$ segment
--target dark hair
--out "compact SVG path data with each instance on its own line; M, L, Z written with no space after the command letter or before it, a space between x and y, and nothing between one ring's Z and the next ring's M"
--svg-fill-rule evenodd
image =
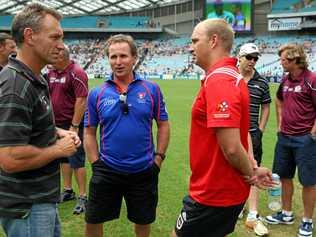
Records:
M9 40L7 39L12 40L13 40L12 36L6 33L0 33L0 45L4 44L6 40Z
M126 43L129 45L131 52L132 56L137 57L137 48L134 39L131 37L133 36L121 34L116 34L118 35L111 36L106 42L106 46L105 51L107 56L109 56L109 48L112 44L125 42Z
M12 23L11 32L13 38L18 46L20 46L24 41L24 32L25 28L31 28L34 32L38 32L40 29L43 19L47 14L51 15L55 18L60 21L62 19L62 15L57 11L55 9L49 8L40 4L36 3L35 3L28 5L19 12L14 18Z

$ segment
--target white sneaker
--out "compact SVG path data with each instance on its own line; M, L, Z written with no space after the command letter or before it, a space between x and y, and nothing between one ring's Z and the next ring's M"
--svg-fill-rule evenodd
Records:
M254 230L255 234L259 236L265 236L269 234L269 232L267 228L264 224L259 216L255 217L257 218L248 218L247 216L247 219L245 223L245 226L250 229Z

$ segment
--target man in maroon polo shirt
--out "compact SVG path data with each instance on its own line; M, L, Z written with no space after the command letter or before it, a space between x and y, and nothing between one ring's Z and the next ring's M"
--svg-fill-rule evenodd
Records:
M304 210L303 218L299 228L298 237L312 237L313 225L312 220L316 194L316 125L315 121L316 117L316 74L308 70L307 58L302 46L293 44L289 44L282 46L279 50L279 54L282 67L286 73L278 90L276 99L277 111L278 138L275 150L275 155L273 167L273 171L280 176L282 185L282 211L270 216L266 216L266 221L270 224L294 224L294 216L292 210L292 198L294 190L293 180L297 165L299 182L303 185L302 195Z
M12 37L8 34L4 33L0 33L0 72L4 66L8 63L8 58L10 54L16 54L16 44Z
M52 101L56 124L60 127L77 133L82 140L83 138L83 126L82 121L86 105L86 98L88 94L88 79L87 75L79 65L70 59L69 50L65 45L65 49L61 54L59 60L53 65L53 69L49 70L47 77L48 77L50 93ZM86 182L85 159L85 153L82 145L73 156L61 160L62 164L61 166L64 183L64 189L61 195L61 202L75 199L75 193L72 189L72 176L73 170L78 185L79 193L78 202L74 209L73 214L79 214L85 211L85 205L87 200L86 195Z

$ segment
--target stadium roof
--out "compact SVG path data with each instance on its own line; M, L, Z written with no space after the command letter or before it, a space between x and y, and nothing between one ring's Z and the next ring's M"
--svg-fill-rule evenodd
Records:
M62 14L67 15L100 15L98 14L105 15L122 12L127 12L132 11L138 9L143 9L174 2L179 2L179 0L115 0L56 0L5 0L0 0L0 15L10 14L14 14L21 10L25 5L36 2L40 3L59 10Z

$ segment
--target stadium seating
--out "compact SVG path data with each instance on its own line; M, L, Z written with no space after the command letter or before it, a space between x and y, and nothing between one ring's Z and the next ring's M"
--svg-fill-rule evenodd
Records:
M129 29L156 28L160 27L159 23L154 21L149 17L143 16L109 16L105 17L97 16L66 16L62 18L61 24L64 29L85 29L90 28L94 29L99 28L120 29L124 28L125 29ZM13 19L13 15L0 15L0 28L3 29L10 28Z
M137 66L137 70L148 78L174 79L179 78L188 79L195 78L200 78L203 73L200 68L192 64L189 50L190 40L190 36L180 36L182 37L169 39L165 38L150 41L148 40L137 40L139 55L141 60ZM278 49L282 44L289 43L302 43L309 55L310 69L316 69L316 58L314 54L316 51L316 36L308 35L295 36L280 36L240 37L236 38L233 48L232 54L236 56L241 45L248 42L252 42L258 45L262 54L258 62L256 67L259 72L274 82L279 81L283 73L277 53ZM103 78L109 75L111 71L104 51L105 45L105 40L69 40L65 43L69 45L71 52L71 57L80 63L87 72L90 78Z
M272 6L272 10L271 13L284 13L303 12L311 12L316 10L316 6L314 1L302 0L286 0L288 1L280 0L275 0Z

